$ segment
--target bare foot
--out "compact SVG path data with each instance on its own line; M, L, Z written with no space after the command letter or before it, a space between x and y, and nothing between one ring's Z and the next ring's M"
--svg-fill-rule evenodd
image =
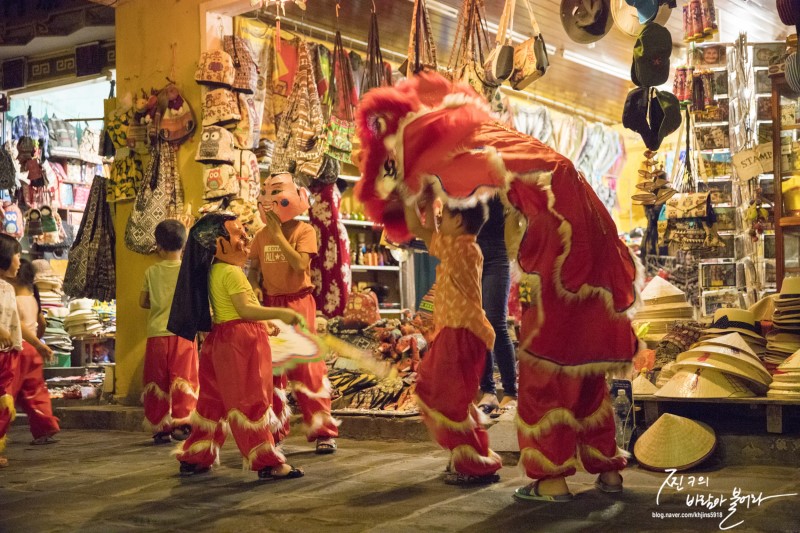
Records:
M539 494L549 496L554 496L565 495L570 493L566 480L563 476L558 477L539 480L538 489Z

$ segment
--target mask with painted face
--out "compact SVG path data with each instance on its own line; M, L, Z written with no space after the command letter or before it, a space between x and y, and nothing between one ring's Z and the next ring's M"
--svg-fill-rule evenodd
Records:
M249 239L241 223L237 220L227 220L224 225L229 234L229 238L217 237L216 246L215 258L226 263L238 266L243 266L247 261L250 252L249 243Z
M262 183L258 203L263 219L266 212L274 211L282 223L290 220L308 210L310 206L307 189L296 186L290 173L280 173L266 178Z

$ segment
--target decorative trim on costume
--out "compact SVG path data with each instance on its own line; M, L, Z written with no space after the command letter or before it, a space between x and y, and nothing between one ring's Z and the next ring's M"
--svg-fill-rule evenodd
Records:
M17 414L12 396L8 394L3 394L5 395L0 396L0 412L7 410L10 412L10 422L13 422L15 419Z
M308 424L303 424L306 435L313 435L320 429L332 426L338 427L342 424L341 420L334 418L329 411L318 411L312 415L311 422Z
M489 448L487 457L480 454L473 446L463 444L455 447L451 451L451 465L463 462L470 462L486 466L497 466L499 470L502 466L502 460L497 453Z
M169 401L169 393L164 391L154 382L148 382L144 387L141 395L140 400L143 404L145 397L149 394L151 394L162 400Z
M564 264L571 251L572 237L572 225L555 208L555 196L552 189L552 183L553 171L544 171L517 175L518 179L536 185L546 194L548 212L559 221L558 233L562 242L563 252L556 257L553 267L553 274L554 286L557 294L567 300L580 301L593 296L600 298L604 303L609 315L613 317L627 317L629 311L635 304L635 299L631 306L620 312L614 308L613 294L607 288L594 286L584 283L578 289L576 293L565 288L561 279L561 271ZM629 253L629 257L634 261L634 256ZM634 280L634 291L636 284L639 280ZM583 175L579 173L583 180Z
M267 408L264 414L258 420L250 420L241 410L234 408L229 410L226 417L230 425L234 423L241 428L253 431L257 431L261 429L268 428L270 425L271 419L275 417L274 413L271 409Z
M562 365L548 360L525 349L522 349L517 351L519 362L535 366L539 366L545 371L551 373L563 373L570 376L580 376L599 375L607 372L616 373L629 373L633 362L607 362L601 361L576 365Z
M211 434L212 434L216 431L219 424L221 423L225 425L223 420L215 421L206 418L199 414L200 413L196 410L190 414L190 424L195 428L201 429Z
M316 399L330 398L332 388L330 382L326 376L323 379L321 388L316 392L311 391L305 384L295 381L290 382L293 393L303 393L306 397Z
M272 444L268 442L264 442L251 449L247 456L243 458L243 471L249 471L253 469L253 464L260 455L264 452L272 455L279 460L280 464L286 462L285 456Z
M572 469L577 470L580 464L577 458L573 456L568 459L561 465L556 465L551 461L538 449L528 447L521 450L519 464L524 470L524 465L529 462L537 465L538 469L544 472L549 476L559 476Z
M172 425L174 426L187 425L191 425L192 416L191 413L188 416L180 418L173 418L172 421ZM227 424L224 425L227 427Z
M515 422L519 432L528 438L539 439L557 425L566 425L579 433L599 426L609 418L613 417L613 411L611 401L604 399L596 411L584 418L576 418L572 412L564 408L555 408L548 411L535 424L529 424L523 420L521 416L517 413Z
M615 455L611 457L604 455L601 451L594 447L587 444L578 444L579 452L578 456L579 458L586 455L599 462L603 462L610 463L622 459L626 460L631 457L630 453L618 447L616 449ZM582 461L579 460L581 467L584 471L586 470L583 466Z
M198 387L194 387L189 381L183 378L178 377L172 382L170 389L170 393L176 390L179 390L185 394L190 396L196 399L198 398Z
M1 438L0 439L0 452L2 452L5 450L7 443L8 440L7 435L5 435Z
M431 408L424 403L418 395L414 394L415 399L419 410L422 414L432 420L435 424L450 430L464 433L468 432L477 427L476 421L468 414L466 418L462 421L458 422L451 420L441 413Z
M170 413L167 413L159 422L155 424L150 422L146 417L143 419L142 424L145 430L149 431L154 433L161 432L167 429L172 425L173 421Z
M207 451L214 457L213 464L220 464L219 454L220 446L211 438L208 439L198 440L184 450L182 446L186 443L179 443L171 453L173 455L179 456L197 455Z

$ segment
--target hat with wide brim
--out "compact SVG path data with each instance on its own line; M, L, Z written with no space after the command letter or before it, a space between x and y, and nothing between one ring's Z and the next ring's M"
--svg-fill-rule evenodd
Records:
M699 342L684 352L694 352L711 351L725 355L735 355L739 354L746 355L756 360L758 359L756 354L748 343L739 333L734 332L707 339ZM690 355L697 355L697 353L693 353Z
M767 393L768 398L793 399L800 399L800 390L796 391L787 391L775 389L770 389Z
M719 354L712 352L706 352L701 355L692 355L680 354L675 364L677 370L700 367L712 368L733 376L747 380L749 388L758 394L764 394L772 381L770 374L758 360L753 360L747 356Z
M787 358L778 366L778 370L784 372L795 371L800 372L800 349Z
M625 0L611 0L610 3L612 16L615 26L625 34L636 38L641 32L645 24L640 21L640 14L635 5L630 4ZM658 7L657 13L652 21L662 25L666 25L673 11L666 2Z
M663 26L654 22L645 25L642 31L637 38L634 46L631 70L631 81L638 86L645 87L656 87L662 85L668 81L670 68L670 58L672 51L672 38L670 32Z
M655 396L671 398L743 398L756 397L753 392L742 379L711 368L703 367L685 367L676 371L674 376L655 393Z
M776 9L781 20L786 26L794 26L800 23L800 0L776 0Z
M667 136L679 128L681 123L680 103L674 95L666 91L659 91L649 88L637 87L629 92L623 110L623 126L639 134L647 147L652 150L657 150Z
M609 32L613 25L613 18L611 14L610 0L561 0L560 15L562 24L569 38L578 44L590 44L599 40Z
M754 315L749 311L740 309L728 308L721 308L715 311L711 324L705 329L704 333L728 333L737 332L760 341L764 341L764 337L760 334L760 327L756 323Z
M641 292L642 301L647 305L653 304L682 303L686 302L686 293L660 276L654 276L647 284Z
M641 373L638 377L633 380L632 385L632 390L633 394L640 395L652 395L658 390L656 386Z
M641 466L647 469L661 471L669 469L684 470L696 465L708 458L713 452L716 446L717 439L714 431L706 424L667 413L662 415L656 422L641 435L634 446L634 455Z

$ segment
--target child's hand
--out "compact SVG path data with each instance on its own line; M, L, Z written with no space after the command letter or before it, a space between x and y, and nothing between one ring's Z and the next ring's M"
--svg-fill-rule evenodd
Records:
M282 233L282 228L281 222L277 215L274 211L264 211L264 219L266 226L267 231L272 235L275 236Z
M286 310L287 316L283 321L291 325L297 325L302 328L306 328L306 323L304 318L299 314L290 310Z
M37 352L40 354L47 363L53 363L55 360L54 352L50 347L40 342L40 345L36 347Z
M10 333L6 328L0 327L0 350L6 351L12 348L12 341Z
M265 321L264 323L267 330L268 335L271 336L277 336L280 332L281 331L279 327L272 322L270 321Z

